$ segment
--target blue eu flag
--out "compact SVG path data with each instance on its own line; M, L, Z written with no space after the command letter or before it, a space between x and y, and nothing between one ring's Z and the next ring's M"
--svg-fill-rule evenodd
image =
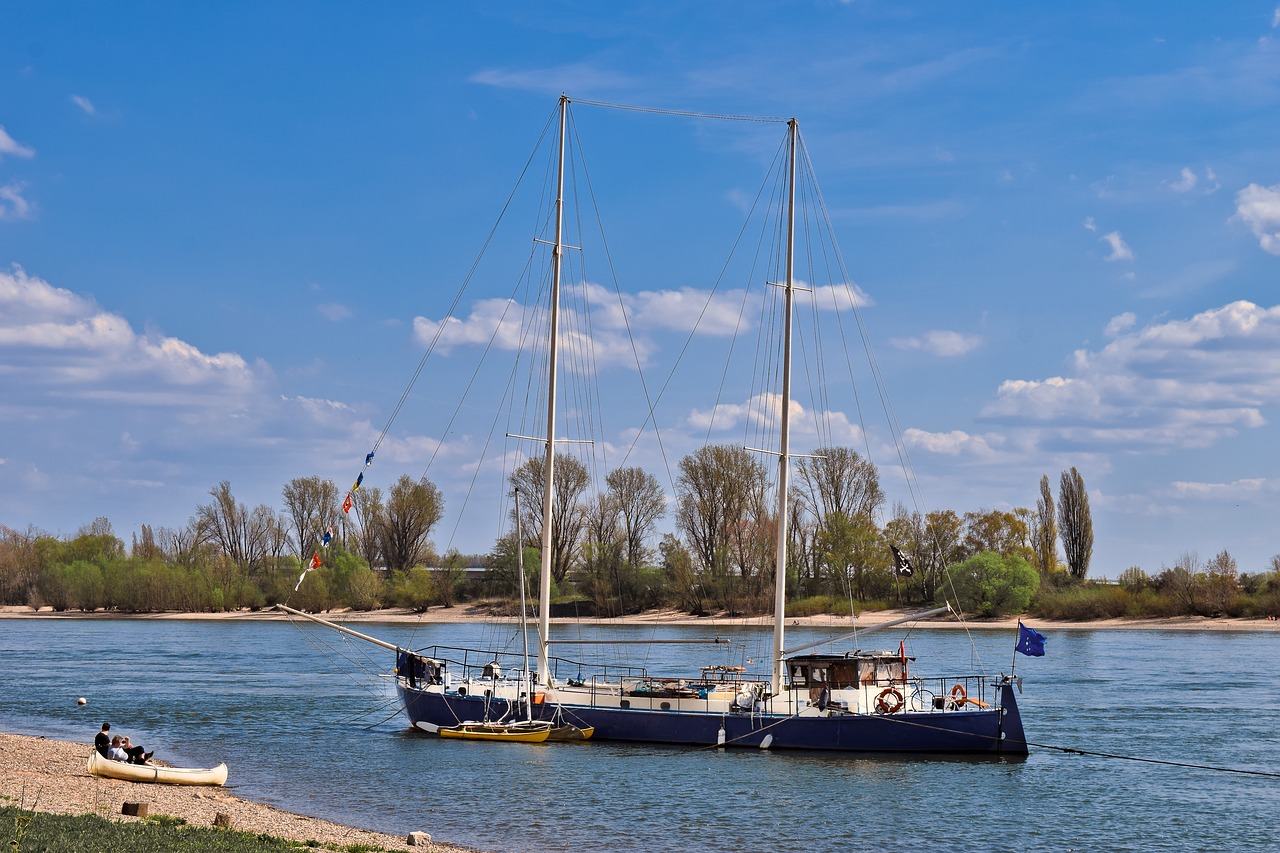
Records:
M1023 624L1019 620L1019 637L1015 650L1025 655L1032 656L1041 656L1045 655L1044 643L1048 640L1046 636Z

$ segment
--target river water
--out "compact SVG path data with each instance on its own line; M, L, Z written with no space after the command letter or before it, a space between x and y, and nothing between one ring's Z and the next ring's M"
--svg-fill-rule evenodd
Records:
M225 759L236 794L297 812L396 834L425 829L438 839L494 851L688 851L922 849L955 851L1092 850L1272 850L1280 848L1280 778L1065 753L1050 746L1280 774L1280 633L1260 632L1049 630L1046 658L1017 657L1017 674L1025 677L1022 712L1033 752L1026 760L879 758L590 744L530 745L446 741L408 730L388 677L392 653L309 623L21 618L0 620L0 730L90 742L103 720L173 763L207 767ZM919 676L1009 671L1015 637L1005 631L915 630L906 639ZM766 627L702 628L620 626L610 631L635 639L731 636L736 645L626 647L653 668L757 660L771 639ZM400 645L468 645L498 641L519 649L511 629L464 624L365 624L358 629ZM791 646L823 635L815 630L795 628L788 636ZM865 645L895 648L901 635L885 633Z

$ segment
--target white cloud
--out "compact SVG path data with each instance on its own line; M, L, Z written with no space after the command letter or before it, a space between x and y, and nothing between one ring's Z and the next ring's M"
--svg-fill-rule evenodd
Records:
M1210 184L1203 189L1203 194L1212 194L1221 188L1221 184L1217 180L1217 176L1214 170L1210 167L1206 167L1205 172L1205 179Z
M853 308L863 308L874 305L874 301L857 285L852 282L845 284L819 286L796 292L797 303L805 303L811 298L819 309L841 311Z
M414 338L425 347L435 346L436 351L446 355L456 347L468 345L491 345L500 350L511 351L541 347L548 327L545 308L528 308L508 299L484 299L476 302L466 320L448 316L441 322L422 317L414 318ZM645 365L652 351L652 344L643 339L630 339L612 323L608 316L600 318L589 334L585 331L588 327L579 311L567 308L561 310L560 342L564 368L580 373L593 367L623 366Z
M73 103L88 115L92 116L97 114L97 110L91 101L86 97L74 94L70 96L71 103Z
M1252 183L1238 192L1236 198L1237 206L1236 217L1247 224L1258 239L1263 250L1271 254L1280 255L1280 185L1265 187Z
M1182 193L1192 190L1196 185L1198 181L1198 177L1190 168L1184 167L1181 171L1180 179L1176 182L1170 184L1170 188L1175 192Z
M1001 444L1003 440L1000 436L984 436L974 435L958 429L944 433L934 433L915 428L910 428L903 432L903 442L909 448L917 449L936 454L957 457L971 457L979 459L988 459L995 456L997 452L992 444Z
M0 155L8 155L22 158L29 159L35 156L35 149L22 145L13 139L7 132L3 126L0 126Z
M125 400L148 405L226 405L221 395L238 395L257 385L259 378L239 355L232 353L207 354L181 339L153 334L138 335L124 318L101 309L92 300L30 276L19 266L0 274L0 372L19 379L33 398L46 396L64 399Z
M1096 232L1098 229L1097 225L1093 217L1089 216L1084 220L1083 227L1091 232Z
M14 182L0 187L0 220L18 220L30 218L33 212L33 206L22 194L26 184Z
M469 78L471 82L498 88L542 92L602 91L632 88L636 82L634 78L585 63L573 63L557 67L529 69L488 68L475 73Z
M620 311L624 309L633 329L663 329L688 332L696 327L700 332L716 335L732 335L742 324L743 292L739 289L712 294L691 288L675 290L643 291L633 295L624 294L620 305L617 293L596 285L590 285L588 297L593 305L605 309L608 313L599 317L616 329L626 328Z
M1136 323L1136 315L1132 312L1126 312L1112 318L1108 323L1104 330L1105 335L1110 338L1114 338L1121 333L1133 327Z
M1106 261L1130 261L1134 259L1134 255L1130 247L1126 244L1121 235L1118 231L1113 231L1106 234L1100 239L1111 247L1111 254L1107 256Z
M1266 491L1274 491L1274 486L1264 478L1246 478L1227 483L1211 483L1176 481L1171 484L1174 494L1179 497L1218 502L1231 502L1243 499L1251 499Z
M1050 425L1059 441L1154 447L1204 447L1245 429L1264 425L1263 407L1280 403L1280 306L1267 309L1241 300L1182 320L1167 322L1131 331L1121 329L1128 321L1108 324L1118 337L1097 352L1079 350L1073 356L1073 375L1034 380L1007 380L1000 385L996 399L982 412L987 417Z
M925 351L940 357L954 357L967 354L978 348L983 343L980 336L945 330L931 330L918 337L892 339L890 343L901 349Z
M687 425L699 431L713 429L719 432L735 430L745 422L757 427L776 427L781 409L781 394L763 393L754 396L743 403L723 403L706 410L693 409L687 417ZM790 422L792 438L797 441L829 441L846 444L862 442L862 430L842 412L809 409L793 398L790 404Z
M1280 26L1280 6L1277 6L1273 13L1273 15L1271 23L1271 27L1274 29Z
M332 303L324 303L316 306L317 312L326 319L332 322L338 322L342 320L348 319L354 315L351 309L344 304Z

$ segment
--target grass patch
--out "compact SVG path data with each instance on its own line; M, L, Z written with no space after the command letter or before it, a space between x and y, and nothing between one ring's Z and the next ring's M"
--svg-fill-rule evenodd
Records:
M96 815L74 816L33 812L10 806L0 806L0 844L16 853L97 853L101 851L118 850L134 853L268 853L322 848L318 842L294 842L263 834L190 826L180 819L150 819L140 822L119 822ZM365 853L375 853L386 848L363 845L338 846L326 845L328 849Z

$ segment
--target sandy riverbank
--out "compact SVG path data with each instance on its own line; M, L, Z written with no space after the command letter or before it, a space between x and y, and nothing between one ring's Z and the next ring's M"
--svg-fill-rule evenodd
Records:
M1016 629L1020 618L1042 631L1048 629L1192 630L1205 631L1280 631L1280 621L1264 619L1181 617L1136 620L1118 619L1079 621L1046 620L1028 616L959 622L955 617L934 618L917 623L930 628L953 629ZM451 608L433 608L421 614L401 608L364 611L337 610L320 614L322 618L341 623L395 623L420 624L480 622L516 622L515 617L494 617L481 607L461 605ZM299 618L276 611L238 611L218 613L177 613L125 614L113 611L80 612L72 611L56 613L49 607L36 611L29 607L3 606L0 610L0 618L23 618L189 620L283 620ZM551 619L554 624L713 626L770 625L770 617L731 618L722 616L694 617L676 610L659 610L613 619ZM916 610L864 611L854 623L846 616L821 615L789 618L786 624L797 627L866 628L912 615Z
M189 825L211 827L218 813L229 815L234 829L306 842L311 841L342 846L367 845L390 850L435 851L439 853L462 853L469 849L441 843L412 847L406 843L409 831L431 831L426 826L406 826L404 834L395 836L348 827L315 818L294 814L240 798L223 788L145 784L94 777L85 772L91 745L0 733L0 796L5 804L44 813L77 814L97 814L110 819L135 822L138 818L121 816L121 806L126 802L147 802L150 814L184 819Z

